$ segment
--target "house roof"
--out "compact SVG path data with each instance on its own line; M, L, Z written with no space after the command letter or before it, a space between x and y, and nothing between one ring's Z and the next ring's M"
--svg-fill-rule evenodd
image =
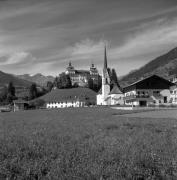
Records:
M70 101L74 101L76 100L85 101L87 100L91 102L96 102L96 92L88 88L73 88L69 89L57 89L53 90L45 95L40 97L39 99L43 99L46 102L53 102Z
M122 92L118 86L116 85L118 84L114 84L114 85L110 93L109 92L110 96L112 94L122 94Z
M124 87L123 91L126 92L136 89L167 89L174 85L175 84L163 78L156 75L151 75L153 76L150 76L146 78L140 80L133 83L128 86Z
M102 94L102 86L98 92L98 94Z

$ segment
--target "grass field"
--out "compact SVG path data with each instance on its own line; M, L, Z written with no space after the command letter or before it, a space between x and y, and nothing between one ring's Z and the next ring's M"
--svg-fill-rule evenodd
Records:
M36 179L49 179L53 180L64 179L68 180L73 179L79 180L82 179L86 180L123 179L132 179L136 180L153 179L162 180L177 179L177 120L175 117L167 118L158 118L159 111L153 112L157 114L156 118L140 115L136 117L119 116L120 114L130 113L130 111L122 111L105 108L78 108L74 109L48 110L31 111L11 113L0 113L0 179L27 179L31 180ZM167 111L165 112L170 114L172 113Z

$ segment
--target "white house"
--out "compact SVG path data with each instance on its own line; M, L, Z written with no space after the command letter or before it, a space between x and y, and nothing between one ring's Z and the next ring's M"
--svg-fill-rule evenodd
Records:
M175 85L171 87L170 92L171 103L173 104L177 104L177 77L174 77L172 81L174 84Z
M124 88L124 96L125 103L126 105L141 106L157 105L164 104L169 104L170 102L171 95L170 94L170 86L171 88L174 84L171 82L163 78L156 75L153 75L149 77L136 82Z

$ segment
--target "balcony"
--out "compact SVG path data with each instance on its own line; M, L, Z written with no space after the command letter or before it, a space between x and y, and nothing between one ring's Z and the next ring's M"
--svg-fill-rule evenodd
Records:
M126 96L125 95L124 100L139 99L146 99L151 97L148 95L131 95L130 96Z

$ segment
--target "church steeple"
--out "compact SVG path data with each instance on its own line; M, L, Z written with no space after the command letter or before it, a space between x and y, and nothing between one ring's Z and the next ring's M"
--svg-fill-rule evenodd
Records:
M105 45L104 54L104 63L103 67L102 82L102 93L103 99L106 99L108 96L110 92L110 79L108 71L107 60L107 54L106 47Z
M106 45L105 45L104 58L104 68L102 69L106 70L107 68L107 56Z

